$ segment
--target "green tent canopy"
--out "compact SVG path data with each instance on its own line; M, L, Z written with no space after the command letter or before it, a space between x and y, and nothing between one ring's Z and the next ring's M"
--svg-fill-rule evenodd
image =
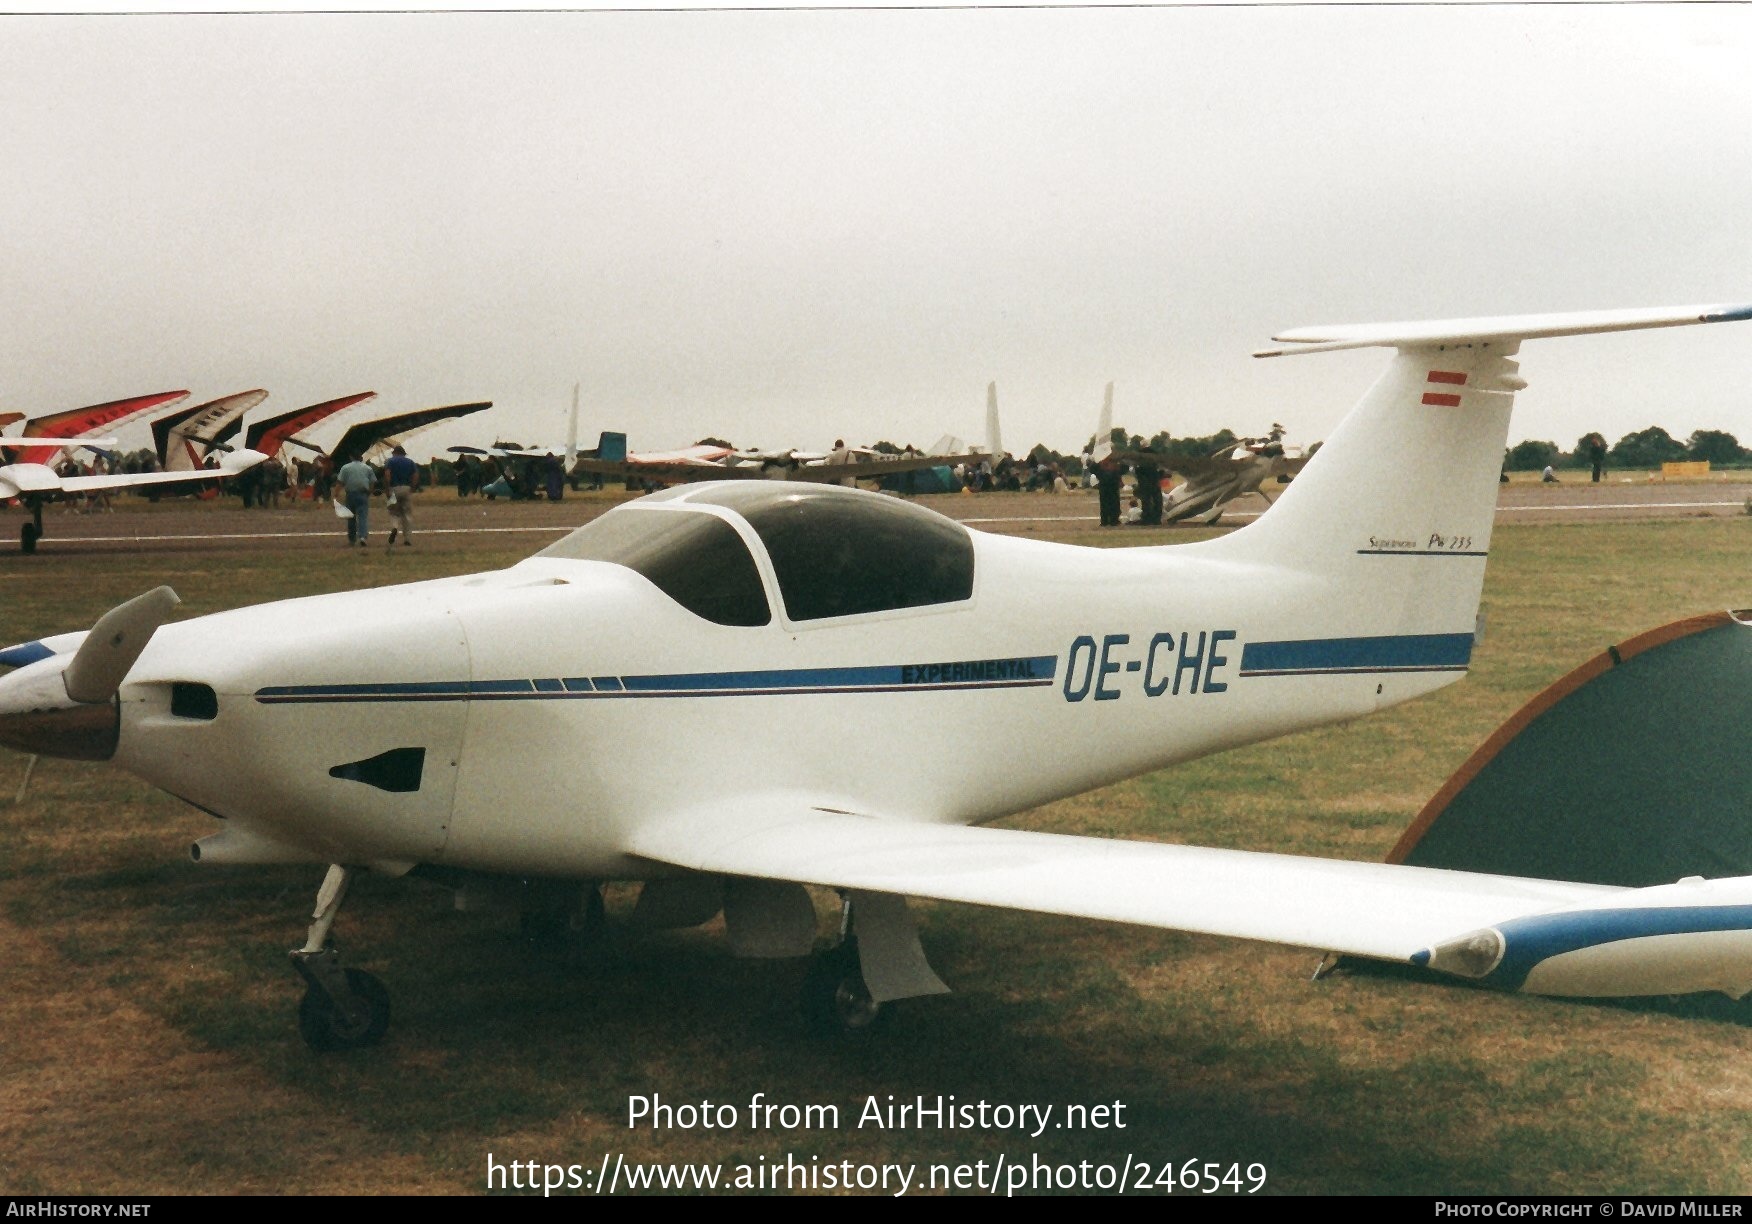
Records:
M1431 799L1387 857L1392 863L1635 887L1673 882L1687 876L1722 877L1752 875L1752 611L1695 616L1640 634L1594 657L1546 689L1500 727Z

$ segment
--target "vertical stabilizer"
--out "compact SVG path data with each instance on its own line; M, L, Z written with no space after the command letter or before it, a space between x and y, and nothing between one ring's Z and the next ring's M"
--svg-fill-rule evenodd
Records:
M1752 318L1752 307L1690 307L1665 309L1303 329L1276 337L1286 345L1258 356L1379 346L1397 349L1389 368L1328 438L1297 478L1258 521L1226 537L1189 546L1213 558L1299 570L1317 578L1320 591L1297 609L1312 636L1341 634L1360 639L1392 635L1423 635L1470 643L1482 585L1514 392L1525 387L1514 356L1525 339Z
M1102 409L1099 418L1091 454L1094 460L1098 462L1114 451L1111 437L1113 429L1112 416L1114 383L1109 381L1105 389Z
M565 466L569 473L577 456L577 443L579 412L580 384L575 382L574 386L565 449Z

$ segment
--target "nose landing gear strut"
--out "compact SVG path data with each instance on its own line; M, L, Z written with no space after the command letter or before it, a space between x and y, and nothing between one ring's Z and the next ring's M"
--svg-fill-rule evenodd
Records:
M315 1051L364 1048L378 1043L387 1031L390 1017L390 1002L387 990L376 976L358 968L342 968L338 951L328 941L329 932L345 898L354 869L331 864L321 886L305 946L290 953L294 967L308 986L299 1008L299 1030L306 1043Z

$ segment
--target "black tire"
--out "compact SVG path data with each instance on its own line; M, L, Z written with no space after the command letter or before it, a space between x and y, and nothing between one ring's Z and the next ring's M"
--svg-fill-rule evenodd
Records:
M845 1041L860 1041L869 1039L886 1027L892 1009L873 1000L863 977L855 938L849 938L836 947L816 956L804 980L801 996L802 1012L811 1030L819 1036Z
M26 555L34 554L42 531L32 522L26 522L21 526L20 535L21 552Z
M390 997L383 983L375 976L363 970L350 968L345 971L349 988L366 1008L364 1023L350 1025L325 992L314 987L308 988L299 1007L299 1031L308 1046L318 1052L364 1048L378 1044L386 1033L390 1019Z

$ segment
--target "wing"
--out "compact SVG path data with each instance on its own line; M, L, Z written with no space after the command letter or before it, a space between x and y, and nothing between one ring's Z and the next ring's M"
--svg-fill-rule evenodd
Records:
M632 477L647 478L665 482L681 482L718 479L759 479L766 475L760 467L729 467L722 463L693 460L634 462L580 458L575 461L572 470L600 474L617 480Z
M153 486L162 486L198 482L232 476L263 460L264 456L256 455L252 452L236 452L242 455L254 455L253 462L226 466L216 469L204 469L183 471L101 475L60 478L58 487L63 494L79 494Z
M1405 963L1448 940L1525 915L1547 913L1625 891L1601 886L1389 865L980 827L946 826L847 814L811 807L793 798L740 803L654 824L636 833L628 849L640 857L693 870L1051 913L1266 941Z
M0 469L0 497L12 497L26 494L46 499L149 486L169 486L194 483L233 476L264 461L267 456L250 450L236 450L226 454L218 468L146 473L61 477L48 467L40 465L20 465Z
M786 472L786 479L816 482L830 482L850 478L860 480L880 480L887 476L940 467L950 467L966 463L979 463L990 457L983 454L970 452L965 454L908 456L888 455L873 453L844 462L809 463Z

